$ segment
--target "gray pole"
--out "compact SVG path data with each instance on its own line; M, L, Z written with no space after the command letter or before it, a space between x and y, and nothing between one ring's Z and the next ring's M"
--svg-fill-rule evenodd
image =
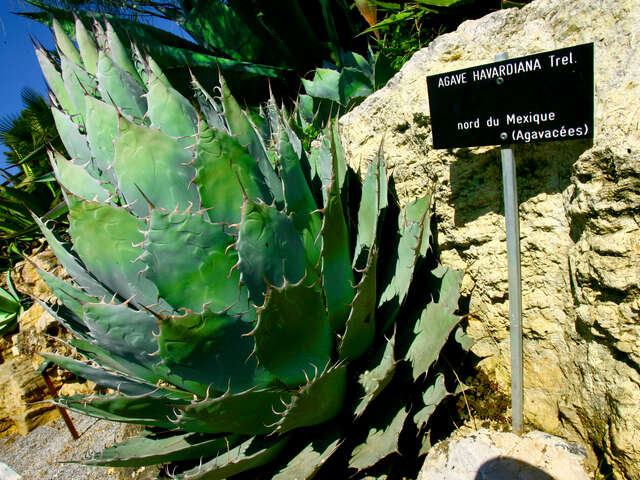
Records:
M518 211L518 201L515 163L512 148L502 146L501 152L505 214L508 264L509 314L510 322L511 368L512 418L512 430L517 434L521 434L523 430L523 375L522 352L521 289L520 238ZM508 56L506 52L495 55L495 61L507 60Z

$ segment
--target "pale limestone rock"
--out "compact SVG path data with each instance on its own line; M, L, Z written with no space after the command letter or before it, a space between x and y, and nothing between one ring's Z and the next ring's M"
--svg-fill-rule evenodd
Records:
M454 438L435 445L429 452L417 480L586 480L590 479L585 470L586 451L580 447L553 436L539 432L531 432L521 437L509 432L497 432L484 429Z
M55 298L47 286L37 273L36 266L63 279L68 279L69 277L59 263L50 248L29 257L28 261L19 262L14 269L12 274L12 278L15 283L17 292L45 301L50 301Z
M44 359L38 353L45 352L68 356L72 355L72 350L53 337L70 338L70 334L36 302L19 317L19 330L11 336L0 339L0 421L0 436L15 432L24 435L35 428L57 418L59 412L49 403L34 403L51 397L43 380L36 370ZM50 250L46 250L30 257L31 262L27 261L19 263L12 273L12 280L16 289L21 295L34 297L47 301L55 301L55 298L39 276L32 262L40 267L62 278L68 277ZM51 374L52 382L61 395L88 394L92 392L95 385L90 382L77 383L69 372L55 369Z
M21 480L22 476L18 474L14 471L9 466L4 463L0 462L0 480Z
M464 22L457 31L440 37L415 55L389 83L340 120L340 130L349 164L364 171L384 138L385 157L402 203L434 189L441 262L466 271L462 294L470 296L468 331L477 341L472 351L483 359L480 364L506 393L510 390L506 247L499 150L496 146L450 150L433 150L425 76L488 63L502 50L514 57L590 42L595 43L595 141L572 141L515 147L519 191L523 289L523 316L525 368L525 421L548 432L591 445L590 462L595 463L594 450L602 451L614 470L616 479L640 479L640 80L640 3L636 0L537 0L521 9L500 10L477 21Z
M37 374L29 356L18 356L7 361L0 365L0 383L2 387L0 391L0 436L14 432L24 435L35 428L57 418L57 413L52 405L46 404L31 404L47 397L46 386L41 376Z

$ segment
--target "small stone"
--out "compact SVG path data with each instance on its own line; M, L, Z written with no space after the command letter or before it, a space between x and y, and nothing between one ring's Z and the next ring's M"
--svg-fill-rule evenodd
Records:
M507 432L499 432L484 429L457 437L436 445L429 452L417 480L590 480L584 468L586 458L586 450L579 446L542 432L530 432L523 436Z
M9 466L2 462L0 462L0 480L18 480L22 479L22 476L18 474L9 467Z

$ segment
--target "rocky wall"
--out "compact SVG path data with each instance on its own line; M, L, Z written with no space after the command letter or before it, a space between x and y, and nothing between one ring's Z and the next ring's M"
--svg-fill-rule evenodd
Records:
M596 463L594 452L602 453L618 479L640 479L640 3L636 0L538 0L520 9L500 10L481 19L463 23L456 32L444 35L416 54L389 83L340 120L340 131L349 163L364 172L383 139L387 165L394 178L400 200L404 203L433 189L435 193L441 262L466 271L463 287L470 299L467 331L477 340L472 352L482 358L480 365L508 393L510 384L506 244L499 147L433 150L425 76L490 63L502 50L515 57L591 42L595 44L595 139L516 146L514 150L519 191L523 297L525 421L530 426L583 443L591 449L591 462Z
M15 432L24 435L35 428L57 418L59 414L52 404L41 401L51 398L44 380L37 370L43 360L39 353L46 352L69 355L72 351L58 340L69 338L68 332L38 304L35 303L20 316L18 330L0 339L0 436ZM16 289L21 296L49 301L56 299L39 276L34 265L63 278L68 277L50 250L45 250L31 256L29 260L18 263L12 272L12 281ZM90 382L78 381L72 374L56 369L51 372L51 380L60 395L72 395L76 393L90 393L94 388Z

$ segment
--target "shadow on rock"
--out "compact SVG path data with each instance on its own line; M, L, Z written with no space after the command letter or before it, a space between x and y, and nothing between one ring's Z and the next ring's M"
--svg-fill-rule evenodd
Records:
M526 462L517 459L505 457L497 457L484 463L478 470L474 480L557 480L542 470Z
M456 160L450 166L451 195L450 200L455 208L454 222L457 227L462 226L490 212L504 213L500 148L484 150L461 148L455 151ZM518 202L522 203L542 193L554 194L563 192L570 184L573 166L581 155L593 146L592 140L576 140L573 141L518 145L513 146L516 165L518 188Z

